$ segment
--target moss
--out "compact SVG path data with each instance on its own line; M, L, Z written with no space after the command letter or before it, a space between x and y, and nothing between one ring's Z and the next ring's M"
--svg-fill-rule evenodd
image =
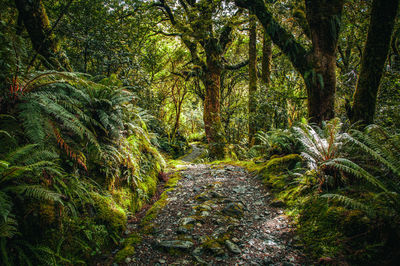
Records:
M168 202L167 200L168 198L168 193L174 190L178 182L181 177L180 177L179 173L176 173L175 176L169 179L165 186L166 190L161 194L159 200L153 204L153 206L147 211L145 216L142 220L141 222L141 226L145 227L146 226L154 219L156 218L158 214L164 207Z
M178 159L174 160L168 160L167 167L173 169L180 169L178 170L185 169L187 166L187 162L182 161Z
M134 212L138 209L136 207L135 209L136 201L138 200L135 193L129 188L123 187L125 188L122 188L116 189L112 191L112 196L116 203L124 209L129 210L130 212Z
M135 252L135 248L132 246L126 246L116 254L115 259L114 257L115 262L120 263L124 261L127 257L133 256Z
M145 217L143 218L141 222L141 226L144 227L157 217L158 213L164 208L167 203L167 196L165 192L162 195L161 193L160 199L156 202L153 205L146 213Z
M105 222L109 226L112 231L121 232L126 228L127 219L126 214L123 208L122 208L115 202L111 196L104 196L94 192L90 192L91 196L94 200L94 206L97 212L97 219Z
M142 238L140 234L136 233L133 233L127 237L124 241L124 245L135 245L139 244L142 240Z
M178 174L180 173L175 173L174 175L169 178L164 187L167 188L172 188L176 187L178 183L181 178L182 177Z
M115 258L115 262L119 263L124 261L125 259L126 258L134 255L135 251L135 246L141 242L143 240L142 239L141 235L137 233L134 233L125 239L123 243L124 247L116 254Z
M296 154L291 154L285 156L272 159L267 162L265 166L262 170L264 172L273 173L277 173L282 172L288 169L293 169L296 165L297 163L302 161L302 159L300 155Z

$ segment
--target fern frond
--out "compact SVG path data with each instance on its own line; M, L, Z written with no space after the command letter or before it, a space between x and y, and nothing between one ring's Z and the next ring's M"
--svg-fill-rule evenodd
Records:
M328 166L351 174L357 177L357 178L364 179L374 186L379 188L383 191L387 192L387 189L383 183L366 171L361 167L353 162L347 159L343 158L335 158L323 163L322 165L324 166Z
M319 197L325 198L332 199L336 200L341 203L347 207L354 209L357 209L365 211L368 215L372 216L376 214L374 210L370 207L358 201L343 195L337 194L324 194Z

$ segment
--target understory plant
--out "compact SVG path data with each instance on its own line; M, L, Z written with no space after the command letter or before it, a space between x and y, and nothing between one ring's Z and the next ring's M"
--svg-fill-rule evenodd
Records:
M346 132L342 131L339 119L335 119L326 123L325 127L321 128L305 125L295 128L303 148L302 156L307 164L307 169L297 169L296 173L292 173L293 181L280 193L280 197L287 201L298 218L299 229L304 243L309 252L317 256L335 257L337 262L342 261L367 261L381 252L400 239L400 234L392 232L398 232L400 215L399 210L399 166L398 159L400 154L398 134L391 135L384 129L375 125L369 126L363 131L353 129ZM314 238L318 235L318 241Z

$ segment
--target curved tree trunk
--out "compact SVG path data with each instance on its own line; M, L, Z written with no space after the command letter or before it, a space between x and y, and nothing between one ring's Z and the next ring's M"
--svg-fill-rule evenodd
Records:
M287 31L278 23L274 19L266 7L264 1L260 0L235 0L236 4L241 7L246 8L256 15L264 27L265 30L272 40L290 60L294 67L303 77L307 86L308 100L308 108L310 120L315 123L320 124L325 120L333 118L334 114L334 100L336 81L335 72L336 62L336 49L340 28L340 24L343 5L344 0L306 0L306 14L312 38L312 50L308 51L296 40L294 36Z
M350 113L350 119L352 123L359 122L363 125L367 125L373 123L379 86L383 71L383 68L388 54L391 37L393 30L399 4L399 0L374 0L372 6L371 16L367 39L361 62L361 68L354 96L354 100L352 109Z
M43 64L50 69L65 70L72 71L67 58L59 49L59 44L51 30L50 23L43 4L41 0L14 0L19 13L19 15L22 19L29 35L33 46L37 53L41 55Z

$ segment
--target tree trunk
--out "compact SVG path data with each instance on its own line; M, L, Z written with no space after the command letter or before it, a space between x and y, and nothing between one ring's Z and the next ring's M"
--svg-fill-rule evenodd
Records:
M361 68L355 92L353 96L354 100L352 109L350 113L350 119L352 123L359 122L363 125L367 125L373 123L379 86L383 71L383 68L388 55L391 37L393 30L399 3L399 0L373 0L371 15L367 39L364 50L361 62Z
M257 57L256 40L257 36L256 31L256 19L254 15L250 15L250 20L249 43L249 92L248 107L249 135L249 147L253 147L255 140L255 134L257 131L256 114L257 104L256 106L257 83Z
M263 48L262 53L263 51L262 60L262 70L261 77L262 81L268 89L268 87L271 81L271 77L272 57L272 42L270 37L264 31L263 42Z
M306 83L308 98L308 108L310 121L320 125L322 121L334 118L334 106L336 86L336 77L335 73L336 65L336 54L337 42L339 34L341 14L343 5L343 0L333 0L308 0L306 3L306 10L307 20L310 27L313 49L308 59L313 67L311 71L303 75Z
M59 49L59 44L51 30L50 23L43 4L41 0L15 0L16 6L23 21L31 40L33 46L37 53L41 55L43 64L50 69L65 70L72 71L67 58Z
M211 55L207 53L207 68L204 74L203 81L205 88L205 92L204 109L203 118L205 127L205 131L206 135L209 145L210 157L213 159L223 159L225 155L224 149L226 142L220 116L220 81L222 68L220 64L218 59L218 55L212 54Z
M334 100L336 80L335 79L335 65L337 40L339 35L341 16L343 5L343 0L306 0L306 13L311 33L313 46L311 51L307 51L297 40L278 23L274 19L267 9L263 0L235 0L237 5L248 9L253 13L257 15L265 30L272 40L290 60L294 67L303 77L306 83L308 96L308 108L310 120L315 123L321 124L323 120L331 119L334 115Z

